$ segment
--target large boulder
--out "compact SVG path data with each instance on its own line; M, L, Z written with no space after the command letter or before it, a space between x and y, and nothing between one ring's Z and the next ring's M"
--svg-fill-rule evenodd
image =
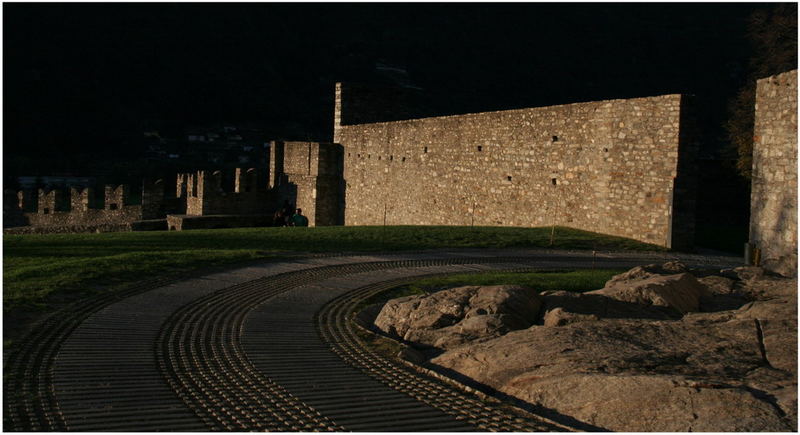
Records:
M694 276L688 273L680 273L671 275L653 275L640 279L620 281L612 281L605 288L586 293L592 295L602 295L616 300L640 305L658 307L674 310L681 314L700 310L700 305L702 300L711 298L711 294L706 287L699 282Z
M375 326L388 335L425 347L452 348L473 340L499 336L513 330L527 328L536 321L541 304L540 299L532 289L519 286L467 286L440 291L426 296L414 296L392 300L387 303L375 320Z
M758 298L735 310L708 312L691 311L671 321L644 317L610 318L598 302L609 297L598 292L582 295L554 292L542 292L544 319L537 325L480 343L469 343L443 353L429 361L429 365L458 373L504 393L584 423L590 428L623 431L791 431L797 428L797 281L770 277L742 270L746 280L707 280L706 291L715 296L742 297L746 295ZM686 300L700 302L704 293L688 285L690 297L670 298L654 290L649 296L641 284L664 276L681 284L681 274L644 276L641 269L610 288L627 283L641 291L622 299L638 301L622 307L635 311L635 305L659 311L654 301L660 296L671 309L686 308Z
M710 431L758 430L781 431L790 430L790 426L769 400L755 396L743 382L754 371L762 367L776 377L777 372L765 367L759 344L757 328L752 321L735 319L716 322L697 322L694 328L682 321L609 320L574 323L559 327L536 326L481 343L468 345L448 351L429 361L432 366L452 370L507 394L604 429L619 431Z
M748 390L721 385L711 385L681 377L634 375L595 375L576 373L564 376L539 379L525 374L512 379L505 391L518 397L570 416L592 426L615 431L636 432L676 432L789 431L790 427L771 404L758 398Z
M410 343L440 349L415 359L431 368L460 375L548 411L553 418L563 417L583 430L648 431L795 431L797 423L797 281L765 274L762 268L742 267L696 278L679 262L638 267L612 278L603 289L582 294L560 291L544 291L537 297L528 289L463 287L425 297L413 297L387 304L376 321L388 333L393 331Z
M622 283L626 283L632 281L638 281L660 275L670 275L688 272L688 267L683 263L676 261L672 261L661 264L651 264L635 267L623 273L614 276L606 283L606 287L610 287Z
M616 300L600 294L586 293L579 293L564 291L547 291L541 293L542 303L542 318L540 323L549 326L561 326L580 321L589 321L604 318L629 318L663 320L673 318L663 310L646 305Z

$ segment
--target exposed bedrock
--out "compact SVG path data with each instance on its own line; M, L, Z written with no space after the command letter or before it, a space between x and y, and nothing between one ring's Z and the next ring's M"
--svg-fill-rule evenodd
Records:
M715 274L691 272L679 263L638 267L612 278L603 289L581 294L562 291L534 292L521 286L463 287L427 295L393 300L386 304L375 323L381 330L420 349L435 349L442 353L424 364L490 387L534 405L538 405L598 427L620 431L796 431L797 388L797 281L766 275L758 268L739 268Z
M524 329L532 325L540 309L541 301L537 294L531 289L519 286L467 286L442 291L426 296L412 296L389 301L383 308L374 323L381 330L394 338L401 339L420 347L448 349L470 342L498 337L512 330Z

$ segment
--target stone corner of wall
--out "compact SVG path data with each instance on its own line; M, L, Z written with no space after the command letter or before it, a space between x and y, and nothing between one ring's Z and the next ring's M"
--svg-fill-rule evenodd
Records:
M797 83L797 76L798 70L794 69L762 78L756 80L757 86L761 86L765 84L771 83L775 83L785 81L789 81Z

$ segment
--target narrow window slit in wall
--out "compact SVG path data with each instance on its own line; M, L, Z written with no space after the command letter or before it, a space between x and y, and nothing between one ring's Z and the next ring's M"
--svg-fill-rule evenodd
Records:
M371 154L368 154L367 158L370 159L371 159Z
M393 155L390 155L390 161L393 161Z
M378 160L382 160L382 156L378 156Z
M406 157L402 157L402 158L401 162L405 162L406 161Z
M512 176L508 175L510 176L507 176L507 181L512 181Z
M424 147L423 150L424 153L427 153L428 151L428 147Z
M557 179L555 178L551 178L551 181L552 185L555 185L553 186L557 185Z
M558 136L554 136L556 135L552 136L552 142L557 142L559 140Z
M477 151L480 152L482 151L482 146L477 146Z

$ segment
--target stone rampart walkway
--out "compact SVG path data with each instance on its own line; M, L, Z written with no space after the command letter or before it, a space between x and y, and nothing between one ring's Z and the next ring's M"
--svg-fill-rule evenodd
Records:
M678 258L692 265L720 268L737 266L737 259L667 254L618 254L531 250L466 250L402 254L339 256L267 263L169 284L132 290L124 299L107 298L90 301L70 315L54 316L9 359L6 366L4 430L150 431L202 431L209 430L264 431L548 431L582 429L566 419L559 421L488 404L471 394L364 348L349 317L358 302L381 290L424 275L474 271L603 267L626 267Z

